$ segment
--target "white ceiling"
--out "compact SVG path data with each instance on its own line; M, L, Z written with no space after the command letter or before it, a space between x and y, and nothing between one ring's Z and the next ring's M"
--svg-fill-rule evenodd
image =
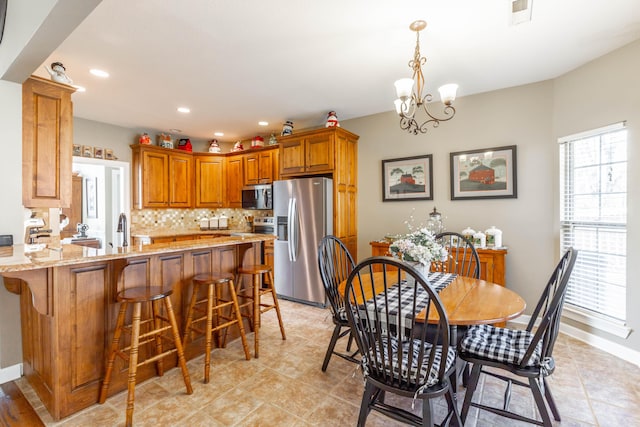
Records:
M244 140L257 134L280 133L284 120L293 120L296 129L322 126L329 110L335 110L341 120L393 110L394 80L412 75L407 65L414 52L415 35L407 26L416 19L427 20L428 26L421 34L421 53L428 58L424 72L428 91L453 81L459 84L458 97L554 78L604 54L640 38L640 0L533 0L532 22L509 26L510 0L407 0L400 2L377 0L322 1L252 0L233 1L223 0L104 0L44 62L62 61L74 83L87 87L87 92L74 94L74 114L79 117L127 127L158 130L181 129L181 135L211 140L215 131L225 131L222 141ZM89 75L89 68L102 68L112 75L105 81ZM178 106L189 106L191 113L186 115L176 112ZM267 129L257 126L259 119L271 122ZM49 77L41 65L34 74Z

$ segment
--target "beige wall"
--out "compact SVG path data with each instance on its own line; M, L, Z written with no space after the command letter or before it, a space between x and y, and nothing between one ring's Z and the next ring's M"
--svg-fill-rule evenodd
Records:
M640 160L640 151L636 142L640 120L640 88L636 71L640 68L640 42L635 42L554 80L460 98L456 101L457 115L453 120L429 131L427 135L414 136L399 130L397 114L390 112L341 122L342 126L359 135L358 251L360 260L370 254L369 242L389 233L400 233L406 230L404 222L415 208L414 216L425 218L434 206L445 216L445 225L448 230L459 231L466 227L485 229L493 225L503 230L503 241L509 248L507 259L507 285L525 298L530 313L559 256L558 173L558 137L626 120L629 131L629 163ZM518 199L481 200L450 201L449 152L493 147L517 144ZM381 160L432 153L434 164L434 200L413 202L382 202L381 185ZM627 326L636 330L640 324L640 312L634 308L640 303L640 290L633 279L640 276L640 265L635 262L640 257L640 194L640 170L629 167L629 181ZM640 339L634 332L625 340L569 321L574 326L636 351L640 351Z

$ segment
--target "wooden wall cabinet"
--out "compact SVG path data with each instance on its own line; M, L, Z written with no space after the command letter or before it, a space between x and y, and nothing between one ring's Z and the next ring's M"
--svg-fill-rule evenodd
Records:
M227 207L238 208L242 208L242 189L244 182L244 177L243 168L244 164L242 156L238 155L227 157L226 162L226 176L227 198Z
M206 154L194 154L195 182L195 208L221 208L225 206L226 200L226 179L225 156Z
M279 151L274 147L259 149L259 151L253 152L243 155L244 181L244 185L268 184L278 179L279 172L278 157Z
M507 253L507 249L475 249L478 253L480 262L480 279L484 280L504 286L506 285L505 272L505 258ZM387 242L374 241L370 243L372 256L391 256L388 250L390 244Z
M134 207L139 208L145 208L192 207L193 177L192 155L175 150L154 146L133 144L132 149L132 178Z
M332 127L298 133L283 137L279 139L280 149L279 158L281 179L318 175L329 176L333 179L334 192L333 197L334 210L333 227L333 234L343 241L353 257L357 260L357 150L358 136L341 128Z
M73 135L73 110L71 95L76 89L68 85L58 83L35 76L31 76L22 85L23 105L22 115L23 119L23 206L28 207L69 207L71 200L72 155Z

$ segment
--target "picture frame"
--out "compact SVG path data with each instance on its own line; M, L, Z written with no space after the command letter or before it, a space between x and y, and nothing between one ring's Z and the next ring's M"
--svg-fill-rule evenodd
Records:
M99 147L94 147L94 158L104 159L104 152L103 148Z
M382 160L382 188L383 202L396 201L433 200L433 160L431 154L417 156L391 159Z
M85 178L86 206L87 218L95 219L98 217L97 210L97 177L90 177Z
M105 154L105 159L110 160L115 160L116 158L114 155L113 150L111 149L105 149L104 156Z
M82 153L83 157L94 157L94 148L91 146L82 145Z
M456 152L450 153L451 200L490 199L517 198L517 146L506 146Z
M73 144L73 150L72 155L81 157L82 155L82 146L78 144Z

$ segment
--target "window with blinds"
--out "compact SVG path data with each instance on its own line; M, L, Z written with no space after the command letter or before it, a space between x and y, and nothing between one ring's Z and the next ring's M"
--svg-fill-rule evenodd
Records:
M619 322L626 320L626 264L627 232L626 228L627 206L627 132L623 122L613 125L560 139L560 232L562 253L571 246L580 251L570 280L565 303Z

